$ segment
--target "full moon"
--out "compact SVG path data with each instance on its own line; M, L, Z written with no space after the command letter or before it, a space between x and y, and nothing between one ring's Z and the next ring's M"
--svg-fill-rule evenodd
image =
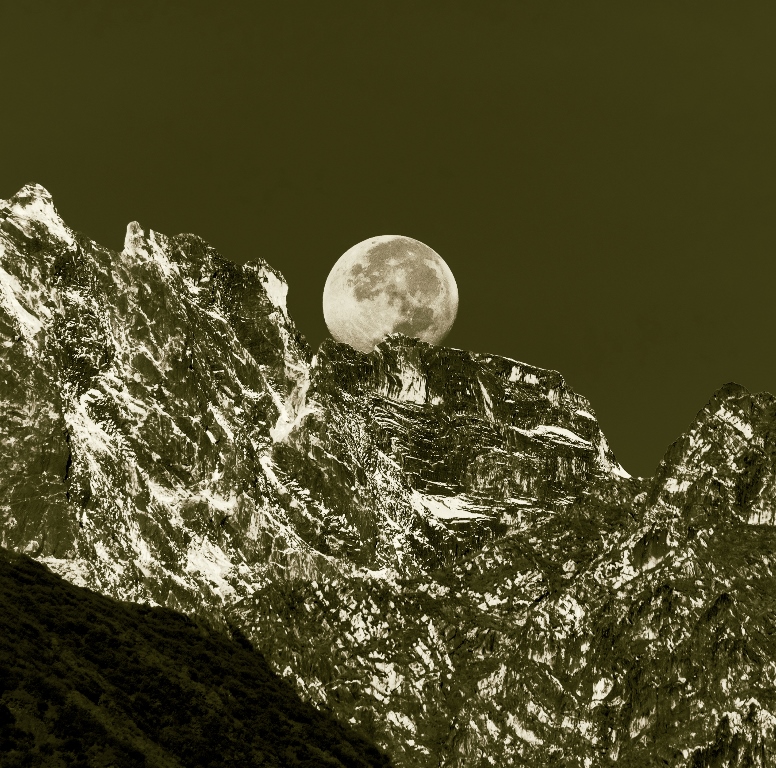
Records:
M449 332L454 322L458 306L457 284L447 264L434 250L420 241L404 236L388 235L369 238L353 246L338 259L327 278L323 293L323 311L325 321L332 336L362 352L369 352L389 334L400 333L437 345Z

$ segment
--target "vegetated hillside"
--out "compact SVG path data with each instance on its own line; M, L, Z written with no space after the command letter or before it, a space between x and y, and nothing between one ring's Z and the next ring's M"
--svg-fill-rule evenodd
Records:
M389 758L356 732L301 701L290 685L276 674L238 631L231 639L183 615L164 608L118 602L66 582L26 556L0 549L0 764L4 766L95 766L162 768L205 766L261 766L351 768L390 766Z

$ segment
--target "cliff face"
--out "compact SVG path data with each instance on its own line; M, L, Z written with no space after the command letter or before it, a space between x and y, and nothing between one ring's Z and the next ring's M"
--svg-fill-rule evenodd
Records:
M167 237L131 223L121 254L103 248L65 227L45 190L31 185L0 207L0 544L39 558L67 579L110 595L198 613L215 624L236 623L305 698L364 728L403 765L660 765L763 765L774 746L773 614L774 399L731 385L720 390L666 455L653 479L632 478L618 465L587 401L569 389L560 374L506 359L435 347L404 337L389 338L367 356L329 340L313 356L286 313L284 279L260 259L238 268L192 234Z
M666 517L674 521L677 527L697 528L722 523L738 522L758 526L776 524L776 448L774 444L774 428L776 424L776 398L767 393L752 394L736 384L728 384L717 392L700 412L689 430L670 447L655 476L648 501L656 517Z
M635 483L616 461L586 400L569 389L560 374L501 358L430 346L417 340L399 336L386 340L367 356L334 341L325 341L313 359L299 399L275 450L276 463L290 474L305 475L304 485L335 508L351 510L360 521L382 505L403 502L402 518L414 527L413 544L423 543L425 555L419 552L419 564L434 565L451 561L495 535L524 530L543 515L555 512L597 487L628 493ZM380 533L357 526L356 547L361 547ZM384 489L386 477L393 477L402 491Z
M277 494L259 462L284 402L309 354L285 312L285 283L262 261L240 270L191 235L171 239L130 224L123 252L115 254L69 231L59 219L45 190L29 186L3 207L2 264L3 404L2 441L12 449L4 455L0 478L7 501L3 521L3 544L44 559L95 586L191 609L203 588L219 599L235 589L224 576L241 562L285 565L286 535L281 523L258 525L264 502Z

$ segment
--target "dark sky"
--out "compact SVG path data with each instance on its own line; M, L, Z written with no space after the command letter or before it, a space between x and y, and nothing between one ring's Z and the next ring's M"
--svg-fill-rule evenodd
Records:
M28 181L45 185L69 226L112 248L120 248L130 219L165 233L196 232L235 262L261 256L287 276L291 314L314 348L327 336L320 305L324 281L333 263L353 244L377 234L404 234L429 244L451 265L461 291L458 319L445 343L462 349L499 354L562 372L571 387L589 398L616 455L630 473L648 475L716 388L732 379L754 391L776 391L774 268L776 224L776 5L769 2L474 2L261 2L0 0L0 197L9 197Z

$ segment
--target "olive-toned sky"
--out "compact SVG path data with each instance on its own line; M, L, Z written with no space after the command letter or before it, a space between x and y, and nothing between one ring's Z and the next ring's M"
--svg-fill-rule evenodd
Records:
M166 0L28 0L0 3L0 197L9 197L28 181L45 185L68 224L106 245L119 249L130 219L166 233L196 232L236 262L259 256L282 271L290 284L289 307L298 325L315 348L327 334L320 304L327 271L346 249L371 235L402 234L421 240L441 254L456 275L460 293L459 316L446 344L501 355L561 371L572 388L589 398L618 458L632 474L648 475L716 388L732 379L754 391L776 391L774 280L776 276L776 5L769 2L599 2L501 1L209 2Z

